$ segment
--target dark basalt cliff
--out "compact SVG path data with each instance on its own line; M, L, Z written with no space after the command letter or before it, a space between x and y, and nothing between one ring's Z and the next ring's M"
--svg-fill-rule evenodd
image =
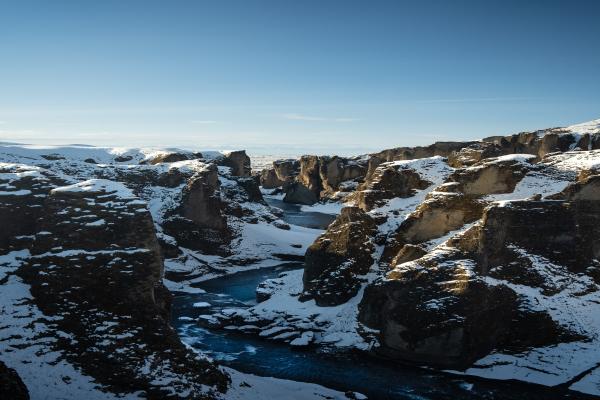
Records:
M488 208L483 216L482 223L449 242L446 247L409 263L401 264L390 272L385 279L368 287L360 306L360 319L367 325L381 331L381 347L376 351L387 356L411 361L463 368L493 351L519 352L530 348L586 339L581 332L562 325L553 319L548 310L534 309L511 285L520 285L537 288L548 295L560 292L567 281L584 283L581 294L588 290L596 290L598 234L600 202L523 201ZM585 275L593 279L587 285Z
M183 346L169 322L171 295L162 283L164 268L152 218L144 203L121 184L104 180L87 181L71 186L59 185L61 180L46 172L28 176L26 168L14 167L1 173L24 174L24 178L10 180L15 194L2 196L0 207L3 216L10 215L12 219L2 218L7 230L2 239L0 254L19 254L19 266L13 274L30 287L32 305L42 314L29 323L45 326L31 342L22 343L21 346L39 346L43 342L48 351L61 353L61 357L113 393L129 393L141 390L154 398L179 397L183 392L188 397L198 398L211 397L207 387L217 392L227 390L228 378L212 363L198 358Z

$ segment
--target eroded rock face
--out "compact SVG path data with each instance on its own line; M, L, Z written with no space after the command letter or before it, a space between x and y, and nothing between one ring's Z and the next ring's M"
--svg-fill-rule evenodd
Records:
M438 261L434 258L424 258L404 264L392 272L388 278L367 287L360 308L360 320L368 326L380 330L381 353L389 357L413 362L456 367L462 367L491 351L495 343L509 331L508 322L511 318L516 296L506 287L488 287L484 282L472 278L473 262L456 254L444 254L443 260Z
M272 167L263 169L260 174L260 184L266 189L271 189L279 187L292 180L298 175L300 168L300 164L298 160L290 159L286 159L282 160L278 160L274 161Z
M320 157L320 167L319 172L321 179L323 189L325 193L332 193L338 190L341 183L350 180L352 180L364 177L366 173L366 167L356 161L336 156L328 157Z
M273 189L282 186L285 182L282 180L280 180L274 168L266 168L261 171L260 176L260 183L263 188L268 189Z
M222 161L222 164L231 168L231 173L233 176L248 177L251 175L251 161L244 150L240 150L238 151L233 151L226 154L225 155Z
M318 156L310 155L305 155L300 158L300 172L296 179L301 184L306 188L315 194L318 200L320 192L323 188L320 173L320 160Z
M4 363L0 361L0 398L15 400L29 400L30 398L27 388L15 370L7 367Z
M305 296L314 298L319 306L327 306L340 304L345 302L356 294L360 286L360 276L367 273L373 262L372 254L375 249L371 239L374 234L376 226L372 218L358 207L345 207L337 218L329 227L325 234L321 235L308 249L306 253L304 274L303 279Z
M480 218L487 203L478 199L477 197L465 195L461 193L438 193L434 192L403 222L386 245L382 259L383 262L390 262L391 266L395 266L400 261L404 260L403 246L407 244L418 244L444 235Z
M192 158L200 158L202 154L197 154L195 157L190 154L175 152L168 153L160 153L146 160L141 164L155 165L161 163L171 163L175 162L188 160Z
M598 202L522 201L487 209L481 224L450 240L446 246L439 248L416 260L399 265L383 279L367 287L360 308L360 320L368 326L380 330L380 352L386 356L419 363L464 368L493 351L507 353L520 352L525 349L585 339L581 329L565 323L548 309L535 305L560 293L561 298L578 299L580 295L600 289L588 279L595 276L598 253ZM538 300L529 299L527 293L537 293Z
M296 181L292 181L285 184L283 188L285 195L283 200L284 202L300 204L311 205L315 204L319 199L319 197L313 191L309 189L301 183Z
M459 168L471 166L487 158L495 157L503 155L504 153L498 144L487 142L478 142L451 153L448 157L448 164L455 168Z
M439 190L458 192L471 196L480 196L498 193L509 193L513 191L516 185L525 175L530 168L529 162L533 157L522 156L517 158L483 160L469 168L459 169L448 178L448 182L454 182L454 185L447 185Z
M189 180L183 191L181 206L181 215L190 220L200 227L208 228L218 230L222 230L226 228L226 220L222 213L222 206L219 194L219 182L217 168L211 164L205 170L198 173Z
M421 158L426 158L436 156L448 157L454 152L478 142L470 141L472 142L437 142L429 146L407 147L401 147L384 150L378 153L370 155L382 161L380 162L386 162L400 160L409 160Z
M273 162L273 168L278 179L284 182L288 181L292 179L297 176L300 171L300 161L293 159L286 159L282 160L277 160Z
M22 237L0 248L0 255L13 250L21 254L14 274L30 287L29 323L37 328L34 336L29 337L26 324L22 334L28 337L19 346L39 346L43 349L54 352L111 392L118 393L144 392L149 397L160 398L187 393L199 398L210 396L208 390L225 391L229 380L213 363L199 359L183 345L169 323L171 295L162 283L163 265L153 221L145 203L120 183L103 180L89 180L74 185L57 187L48 180L38 177L39 186L36 194L21 192L23 206L41 209ZM3 320L18 321L9 308L1 311ZM41 204L25 201L30 195L42 200ZM16 278L10 277L0 284L7 284ZM32 307L39 311L39 318L32 311Z
M483 221L484 226L481 233L478 250L481 268L484 273L495 267L507 264L507 260L514 258L514 252L511 247L523 248L530 252L543 257L555 263L566 267L573 272L583 272L597 260L600 255L600 226L598 226L600 202L583 200L570 202L554 201L532 201L512 202L505 207L492 207L485 214Z
M399 165L395 165L392 163L385 163L378 166L365 182L358 186L358 190L351 195L348 200L354 200L361 209L368 211L376 207L381 205L383 201L398 197L403 198L413 196L417 189L423 190L432 184L421 178L419 174L410 168L403 168Z
M214 164L210 164L190 178L182 193L181 205L178 212L163 221L163 227L166 233L175 238L179 244L187 248L200 250L212 254L227 254L226 246L232 238L228 227L225 212L225 204L221 201L220 192L220 187L217 168Z
M551 197L554 199L558 199L570 201L596 201L600 200L600 175L596 175L580 174L580 179L567 187L560 193Z

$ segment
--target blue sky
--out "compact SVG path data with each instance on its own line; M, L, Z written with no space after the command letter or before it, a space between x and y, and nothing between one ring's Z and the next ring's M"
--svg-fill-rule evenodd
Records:
M600 23L600 1L290 1L50 1L0 1L0 140L52 143L79 143L132 146L164 145L203 148L244 148L263 153L355 153L402 145L428 144L437 140L459 140L569 124L600 118Z

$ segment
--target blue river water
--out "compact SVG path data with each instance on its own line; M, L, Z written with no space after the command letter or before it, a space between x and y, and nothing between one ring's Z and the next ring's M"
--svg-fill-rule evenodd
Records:
M515 382L505 382L467 378L426 369L401 365L371 358L357 353L331 354L312 349L295 349L283 343L262 339L254 335L229 332L224 330L204 328L195 322L200 315L210 314L229 307L249 307L256 303L256 287L262 281L276 277L286 270L302 268L302 263L285 263L276 267L247 271L206 281L199 286L207 293L174 295L172 325L178 330L183 341L223 364L246 373L316 383L342 391L351 390L365 394L371 399L429 399L433 400L476 399L544 400L549 399L590 399L574 392ZM321 228L332 220L331 216L323 215L318 217L292 214L301 212L298 206L285 209L287 222L306 226L311 224Z

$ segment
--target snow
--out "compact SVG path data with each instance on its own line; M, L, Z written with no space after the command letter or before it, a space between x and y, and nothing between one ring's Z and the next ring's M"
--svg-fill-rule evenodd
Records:
M600 119L590 121L586 122L569 126L564 129L568 130L568 131L582 135L585 134L592 134L600 132Z
M571 385L571 389L598 395L600 381L597 368L600 361L600 314L597 309L600 302L600 286L594 283L591 278L583 274L575 276L564 267L553 263L543 257L528 253L524 250L513 246L513 250L531 261L531 268L545 279L545 284L553 289L552 294L543 294L543 288L527 286L493 278L487 276L483 278L488 285L506 285L518 294L530 310L548 312L554 321L574 332L588 336L591 340L562 343L546 347L536 348L517 354L504 354L496 352L482 358L463 373L470 375L503 380L512 379L552 386L565 383L583 373L583 377Z
M316 305L315 300L300 301L297 296L303 291L302 279L303 269L285 272L282 277L276 279L279 283L269 299L247 309L230 309L222 313L228 317L237 316L250 322L257 318L272 321L262 328L263 337L270 336L271 339L284 339L289 342L298 339L294 344L304 346L311 342L332 345L336 347L351 347L366 350L369 346L358 332L361 328L357 319L358 309L358 304L362 298L364 285L354 297L344 304L330 307L321 307ZM278 337L276 333L288 330L282 337ZM370 280L375 278L375 274L371 274L365 279Z
M334 215L338 215L341 211L341 210L345 205L339 202L330 202L322 203L320 202L313 205L301 205L301 212L318 212L326 214Z
M580 172L582 170L586 170L597 169L600 165L600 150L593 150L589 151L573 151L557 154L550 155L544 158L543 164L550 166L562 171Z
M224 368L222 369L230 375L232 382L231 387L223 398L229 400L272 400L276 399L297 400L329 399L336 400L347 400L348 398L345 393L326 388L320 385L309 383L298 382L270 377L262 377L237 371L230 368ZM360 399L366 399L365 396L359 393L355 393L355 398Z
M211 307L211 304L207 302L195 302L197 303L193 303L193 307L196 308L207 308Z
M30 190L19 190L15 191L2 191L0 192L0 196L21 196L28 195L32 193Z
M136 197L131 190L126 187L121 183L114 181L103 179L90 179L75 184L56 188L51 191L53 193L65 193L69 192L74 193L100 193L104 192L108 194L116 196L123 199L132 199Z
M418 173L422 178L437 185L441 184L443 181L453 170L445 161L444 157L438 156L419 159L395 161L387 163L384 163L380 166L392 165L405 169L412 169Z
M2 322L0 329L0 359L10 368L15 369L25 384L32 399L84 398L94 400L104 400L122 398L128 399L139 398L136 394L120 396L101 391L101 387L92 378L87 376L63 358L62 354L52 349L52 344L56 339L51 335L52 318L46 316L33 304L29 286L13 273L29 255L28 250L13 252L0 256L0 277L7 280L1 285L0 308L0 318Z
M512 161L520 163L529 163L537 157L535 155L527 154L510 154L506 155L497 157L490 161L484 162L487 164L494 164Z

